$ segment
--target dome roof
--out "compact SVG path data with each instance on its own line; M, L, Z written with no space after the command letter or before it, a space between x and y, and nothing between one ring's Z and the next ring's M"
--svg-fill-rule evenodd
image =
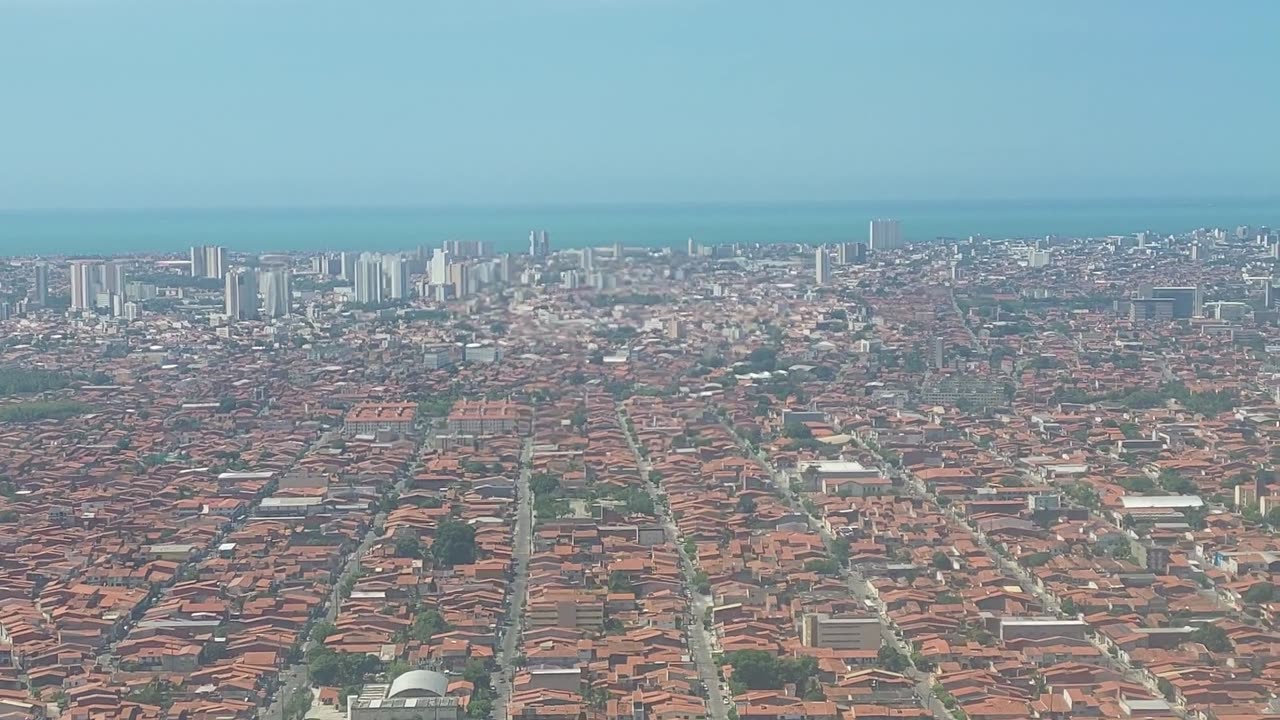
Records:
M406 697L425 697L429 696L442 697L446 694L448 683L447 677L441 673L427 670L412 670L402 674L392 682L388 692L387 698Z

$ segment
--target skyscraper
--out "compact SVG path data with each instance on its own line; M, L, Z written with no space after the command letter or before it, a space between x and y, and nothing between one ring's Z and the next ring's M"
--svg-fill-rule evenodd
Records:
M190 273L191 277L198 278L206 277L205 250L204 246L192 246L190 249Z
M355 253L347 252L342 252L339 258L340 266L340 276L343 280L354 283L355 280L357 257Z
M511 284L513 275L513 261L510 253L505 253L498 257L496 274L499 282L506 284Z
M540 231L536 230L530 232L529 241L529 254L536 258L540 258L545 257L550 254L549 245L549 236L546 230Z
M376 255L365 253L356 260L354 270L354 288L356 301L363 304L379 304L383 302L383 275L381 259Z
M815 280L817 285L825 285L830 283L831 277L830 260L827 247L823 245L816 248L815 259Z
M100 277L99 292L123 296L127 282L127 275L123 263L112 261L101 264L99 269Z
M264 312L267 317L274 318L284 317L291 314L292 288L292 273L287 269L276 269L262 274L262 289Z
M692 237L687 238L686 254L691 257L696 257L699 253L699 247L697 241Z
M226 273L224 280L224 310L229 319L234 320L256 319L259 315L258 308L258 279L257 272L250 268L236 268Z
M49 267L47 263L40 262L36 264L34 268L34 283L33 292L31 297L33 301L43 307L48 305L49 293Z
M450 282L449 272L450 256L446 249L438 248L434 250L430 263L428 273L430 283L434 285L444 285Z
M86 310L91 309L96 301L97 289L97 282L99 275L98 264L90 261L72 261L70 265L71 285L71 310Z
M230 321L235 321L241 318L240 308L241 293L240 289L241 279L238 271L234 271L225 277L224 286L224 313Z
M891 250L902 246L903 240L900 223L894 219L874 219L870 221L868 246L871 251Z
M190 260L191 276L218 279L223 279L227 271L225 247L217 246L192 246L190 250Z
M580 251L581 265L582 269L589 272L593 270L595 266L594 257L595 253L594 248L587 246Z
M383 261L383 270L386 280L386 298L393 300L401 300L409 298L409 268L406 260L401 255L387 255Z
M459 263L450 265L449 270L450 277L454 290L454 296L459 299L464 298L470 295L473 288L472 283L472 278L468 270L468 266L464 264Z

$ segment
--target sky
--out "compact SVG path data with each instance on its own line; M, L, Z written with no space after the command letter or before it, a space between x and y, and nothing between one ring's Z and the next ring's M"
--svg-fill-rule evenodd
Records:
M1266 0L1208 4L1199 0L947 1L765 0L0 0L0 209L694 202L834 202L876 200L1259 196L1280 194L1280 111L1274 29L1280 26L1280 3Z

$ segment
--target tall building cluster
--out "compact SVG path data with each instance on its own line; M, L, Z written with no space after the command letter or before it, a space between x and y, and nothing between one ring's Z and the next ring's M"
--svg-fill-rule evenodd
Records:
M391 300L402 300L408 298L410 294L409 268L408 261L402 255L392 254L362 253L355 261L351 274L356 302L367 304L378 304ZM344 254L344 266L346 261L346 254Z
M128 299L126 263L119 261L76 260L70 263L71 307L72 311L83 311L103 308L115 316L123 316L124 306ZM43 281L43 305L48 303L48 267L37 268L36 295L40 296Z

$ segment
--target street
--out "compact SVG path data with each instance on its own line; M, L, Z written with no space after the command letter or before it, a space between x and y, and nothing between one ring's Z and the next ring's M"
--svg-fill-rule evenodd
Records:
M647 480L651 467L641 454L635 438L629 427L624 411L619 409L618 420L625 433L629 445L636 459L642 481L653 502L659 520L663 525L667 541L675 546L679 559L683 586L690 600L691 613L686 623L686 637L701 680L706 688L708 715L714 720L727 720L728 712L719 672L711 650L713 639L703 620L712 603L712 599L696 591L694 579L697 571L684 549L679 531L667 507L663 490Z
M508 708L511 691L511 680L515 673L514 662L519 653L519 642L522 634L524 609L527 591L528 569L532 543L533 507L530 487L532 452L532 439L526 441L523 449L516 490L517 499L516 524L513 537L514 578L508 594L509 605L496 666L491 682L496 694L493 710L495 720L503 720L509 715Z

